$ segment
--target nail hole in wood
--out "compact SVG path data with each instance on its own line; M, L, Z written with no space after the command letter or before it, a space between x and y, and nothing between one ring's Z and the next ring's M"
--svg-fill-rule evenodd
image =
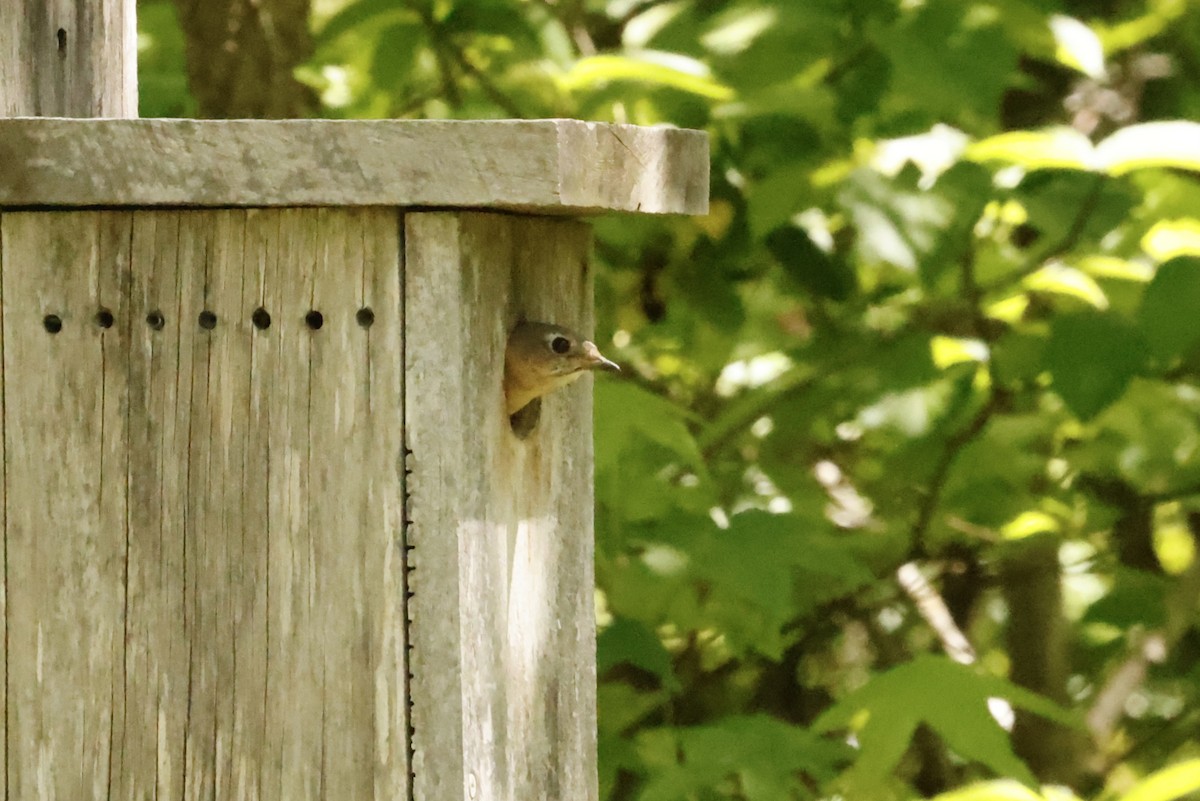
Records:
M65 57L68 37L66 30L62 28L59 28L56 33L58 53L59 53L60 57Z
M305 318L305 322L308 327L313 330L318 330L322 328L323 324L323 316L321 312L314 310L307 312Z
M199 315L198 320L199 324L203 329L210 330L215 329L217 322L217 315L209 310L204 310Z
M518 439L526 439L535 429L540 419L541 398L532 401L509 417L510 426L513 433Z
M95 317L95 321L98 326L103 329L111 328L114 323L114 315L107 309L101 308L97 313Z
M364 328L369 328L375 322L375 316L373 310L368 307L363 307L358 310L356 314L356 320L359 325Z
M59 316L52 314L44 315L43 322L44 329L51 334L56 334L62 330L62 321Z
M153 330L158 331L162 330L165 325L165 319L161 311L153 310L146 315L146 322Z
M265 330L269 328L271 324L271 315L262 307L258 307L252 314L251 319L254 326L259 330Z

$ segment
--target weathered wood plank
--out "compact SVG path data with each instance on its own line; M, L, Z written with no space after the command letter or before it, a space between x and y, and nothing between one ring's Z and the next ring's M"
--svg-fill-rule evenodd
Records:
M120 347L118 331L96 325L98 294L117 311L123 273L109 274L128 258L118 229L128 226L128 215L67 213L53 216L19 213L0 218L4 312L6 538L8 795L12 798L107 798L113 740L122 722L114 719L114 703L123 691L125 537L124 454L124 381L114 380L122 360L106 365ZM51 334L45 318L53 313L61 322L61 329Z
M379 588L379 609L369 616L374 626L369 662L372 666L371 709L375 723L374 766L374 799L410 799L407 619L404 579L405 543L405 463L403 263L401 216L393 209L362 209L364 271L354 322L362 327L367 349L365 379L368 392L357 394L355 445L365 488L358 511L360 531L385 533L386 537L376 537L362 549L368 558L364 584Z
M706 135L700 131L593 123L574 120L495 121L249 121L0 119L0 206L308 206L378 205L516 209L575 214L609 210L649 213L705 213L708 200L708 151Z
M248 211L7 212L0 217L5 393L5 547L10 560L2 592L12 614L3 662L8 666L8 793L13 798L392 799L409 793L403 579L403 403L400 232L395 209ZM43 325L46 312L61 317L62 331L51 335ZM326 314L319 329L304 322L313 307ZM270 311L271 325L253 323L259 305ZM355 316L366 305L375 313L370 327ZM215 325L201 324L204 309L215 314Z
M590 378L546 398L538 427L528 439L518 440L510 430L502 395L503 353L508 331L520 317L558 322L586 331L592 326L588 228L575 222L477 213L412 213L406 216L406 399L411 470L409 480L414 564L412 615L415 776L417 799L594 799L596 795L592 538L592 467Z
M400 360L402 351L399 232L395 210L319 209L255 213L278 221L276 239L266 261L266 294L272 322L261 339L274 341L266 421L271 464L269 521L266 787L269 798L387 798L407 794L408 778L404 685L403 594L401 583L400 510L403 494L401 459L403 428ZM369 297L377 319L369 329L359 325L355 315ZM320 326L309 312L321 313Z
M289 209L261 214L277 219L267 270L267 306L272 318L268 338L274 342L266 423L269 431L269 514L268 617L271 622L268 645L267 706L266 777L264 783L269 798L313 798L319 795L321 772L321 732L320 641L314 600L317 565L309 501L310 493L309 451L311 372L297 368L310 362L312 339L304 324L304 315L310 306L318 246L313 212Z
M137 117L137 105L135 0L5 0L0 5L0 117L25 116L88 117Z
M124 799L146 794L159 798L178 798L182 795L189 692L188 682L189 644L186 630L185 595L187 480L189 436L193 424L190 403L193 350L185 344L192 334L182 319L180 262L179 253L181 214L166 210L155 214L134 214L131 247L132 283L127 324L131 329L131 346L128 363L130 438L127 578L126 675L123 700L126 720L122 762L114 768L112 797Z
M0 693L0 720L8 721L8 694L10 685L8 679L8 594L7 567L8 563L7 549L7 482L0 479L0 533L0 559L5 566L5 577L0 580L0 679L3 689ZM3 353L4 347L3 274L5 269L4 228L4 213L0 211L0 420L5 420ZM4 758L0 760L0 787L4 788L6 798L10 797L9 788L7 742L6 737ZM5 437L0 430L0 466L7 463L5 452Z

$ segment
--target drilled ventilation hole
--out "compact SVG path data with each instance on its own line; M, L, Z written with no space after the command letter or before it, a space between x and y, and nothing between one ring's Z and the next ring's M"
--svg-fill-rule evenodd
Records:
M59 316L52 314L46 314L43 319L43 326L46 331L52 334L56 334L62 330L62 321Z
M114 316L110 310L102 308L95 314L95 321L98 326L103 329L107 329L112 327L114 323Z
M148 313L145 319L147 324L155 331L161 331L165 325L165 319L161 311L155 310Z
M315 309L307 313L305 317L305 322L308 327L313 330L317 330L321 329L324 323L323 314Z
M269 328L271 324L271 315L263 307L259 307L252 312L251 320L254 326L259 330L265 330Z
M198 319L199 325L206 330L211 330L215 328L217 324L217 315L209 310L204 310L199 314Z
M368 307L363 307L358 310L356 314L356 320L359 325L364 328L368 328L372 326L375 320L375 315L372 309Z

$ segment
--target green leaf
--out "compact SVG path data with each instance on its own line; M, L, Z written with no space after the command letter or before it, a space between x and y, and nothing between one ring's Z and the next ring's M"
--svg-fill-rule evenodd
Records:
M1154 629L1167 624L1167 612L1164 600L1170 585L1169 580L1159 575L1126 567L1119 567L1113 573L1113 586L1109 591L1089 606L1082 620L1089 623L1102 623L1120 628L1143 627Z
M617 468L626 450L637 448L641 443L648 441L659 444L679 457L684 463L697 468L702 466L702 461L694 439L685 422L691 413L658 396L628 382L613 380L596 383L596 417L597 469Z
M671 657L656 634L641 622L628 619L619 619L602 631L597 638L597 673L602 675L616 664L626 663L643 670L659 678L667 689L678 689L679 683L672 670Z
M1200 341L1200 327L1197 323L1197 311L1200 307L1200 257L1186 256L1173 259L1160 266L1154 278L1146 288L1138 318L1139 327L1152 352L1161 359L1169 360L1183 355Z
M926 723L961 757L984 764L1000 774L1014 777L1032 785L1036 783L1032 774L1013 752L1006 733L987 710L989 697L1005 698L1015 705L1065 725L1077 725L1076 719L1053 703L997 677L981 675L975 669L939 656L919 655L911 662L874 676L865 686L843 698L814 722L813 729L825 731L847 727L866 713L865 722L856 730L861 752L854 768L857 778L868 783L884 781L896 767L919 723Z
M913 272L932 254L938 251L948 230L952 230L957 209L954 201L933 190L922 189L917 185L918 171L910 166L892 180L871 169L856 169L843 183L838 193L838 203L850 213L858 234L856 249L860 258L868 263L886 263Z
M846 300L856 289L856 275L842 260L818 247L805 230L796 226L788 225L773 230L766 238L766 247L790 276L806 289L818 297L826 297L836 301Z
M328 19L316 33L315 37L317 46L323 46L344 35L355 33L362 29L375 30L392 21L417 21L417 14L411 9L403 6L395 0L357 0L343 6L338 12Z
M784 644L783 631L789 620L812 611L816 605L871 582L874 575L859 556L860 535L830 533L830 523L822 518L808 519L796 514L771 514L758 510L749 510L733 516L727 529L719 530L692 545L692 574L706 586L705 613L722 629L735 652L756 651L772 659L779 659Z
M710 725L647 732L640 738L643 757L654 768L651 779L638 797L639 801L674 801L691 798L714 798L712 791L735 778L740 789L739 797L751 801L783 801L810 796L804 776L820 782L828 781L849 755L849 748L805 729L762 715L726 717Z
M599 713L599 730L601 735L618 733L637 723L637 721L662 705L669 697L661 689L650 692L641 691L623 682L601 680L597 687Z
M1018 54L1000 24L999 15L972 14L973 6L952 0L929 0L905 14L899 24L881 31L878 36L879 44L890 58L893 72L892 100L910 100L929 120L961 121L964 126L974 127L995 117L1001 95L1009 81L1009 73L1016 67Z
M402 20L386 28L379 37L371 65L370 73L372 80L381 86L390 88L409 80L412 69L417 57L426 44L426 35L424 27L414 21Z
M1079 419L1088 420L1119 398L1144 361L1143 343L1133 328L1111 314L1090 313L1063 316L1054 320L1045 356L1046 364L1052 375L1053 387L1069 408Z

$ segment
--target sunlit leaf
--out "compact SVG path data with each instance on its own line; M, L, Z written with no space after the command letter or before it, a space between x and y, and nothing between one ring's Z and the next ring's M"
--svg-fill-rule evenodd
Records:
M1060 127L1034 131L1012 131L987 138L968 146L966 152L967 157L979 161L999 161L1031 169L1061 168L1100 172L1116 176L1149 167L1172 168L1200 171L1200 123L1185 121L1164 121L1131 125L1117 131L1094 147L1086 136L1071 128Z
M1096 149L1094 164L1096 168L1113 175L1122 175L1134 170L1151 167L1168 168L1200 171L1200 123L1187 121L1164 121L1144 123L1128 126L1117 131L1101 142Z
M1166 261L1177 256L1200 256L1200 218L1183 218L1170 220L1159 220L1143 236L1141 242L1142 249L1150 256L1159 261Z
M631 55L604 54L582 58L560 79L563 87L569 91L585 89L611 82L626 81L672 88L717 101L727 101L734 97L734 90L714 79L706 65L699 61L676 54L648 52Z
M1031 169L1059 168L1085 170L1090 169L1093 159L1093 148L1087 137L1072 128L1058 127L1037 131L1015 131L998 134L967 146L965 154L968 158L978 161L999 161Z
M930 801L1045 801L1044 796L1024 785L1011 780L999 780L990 782L981 782L934 796Z
M1191 759L1163 769L1142 780L1131 790L1120 797L1120 801L1173 801L1200 790L1200 759Z
M1157 505L1154 510L1153 519L1154 530L1153 537L1154 550L1160 564L1168 575L1177 576L1183 574L1195 561L1197 549L1195 540L1190 529L1182 504L1176 501Z
M1082 271L1058 262L1054 262L1029 275L1021 282L1026 289L1074 297L1100 310L1108 308L1109 302L1104 292L1094 279Z
M1059 62L1097 80L1103 79L1106 75L1103 45L1094 30L1079 20L1065 15L1055 14L1050 17L1049 24L1057 45L1056 56Z
M1048 532L1056 532L1060 530L1061 524L1056 518L1043 512L1035 510L1029 510L1022 513L1001 528L1001 534L1006 539L1020 539Z
M945 369L954 365L966 362L986 362L990 355L986 344L982 340L942 336L936 336L931 339L931 354L933 362L939 369Z

